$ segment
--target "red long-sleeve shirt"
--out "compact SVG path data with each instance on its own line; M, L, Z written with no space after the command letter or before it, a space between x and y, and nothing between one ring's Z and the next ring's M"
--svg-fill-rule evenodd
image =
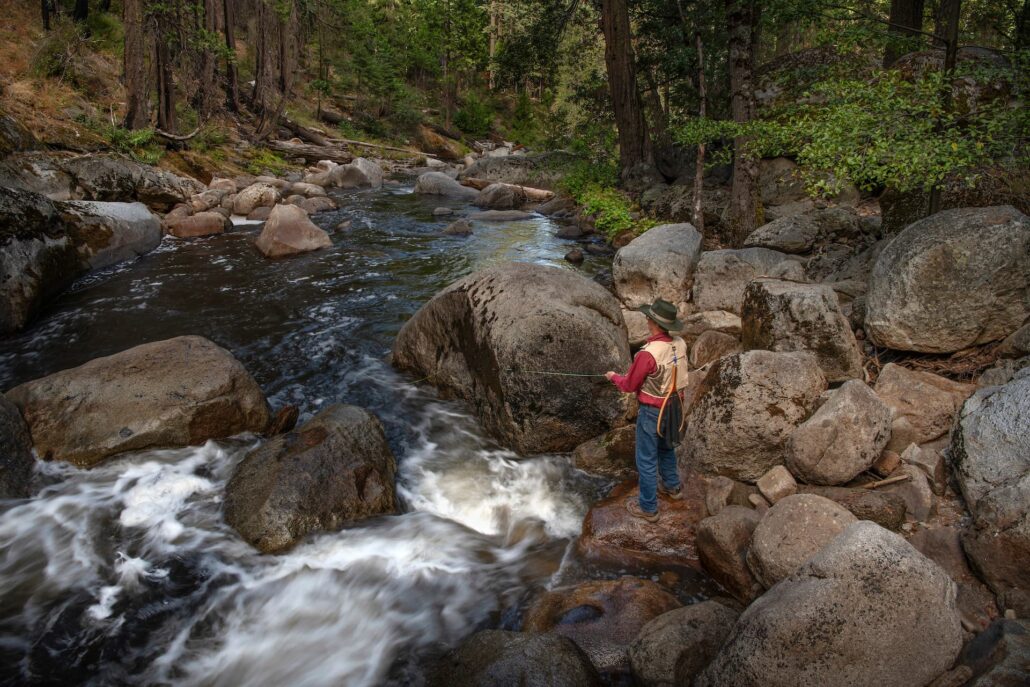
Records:
M625 375L615 374L611 380L615 386L625 393L635 393L638 401L642 404L660 408L664 399L641 392L641 388L646 378L655 372L657 368L657 364L653 356L647 352L642 350L637 353L629 370ZM647 343L655 341L672 342L671 337L666 333L661 333L648 338Z

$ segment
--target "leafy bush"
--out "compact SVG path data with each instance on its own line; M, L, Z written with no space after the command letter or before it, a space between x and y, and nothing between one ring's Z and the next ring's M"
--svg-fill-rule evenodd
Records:
M615 187L618 179L617 166L613 159L600 163L584 161L573 164L559 184L560 188L569 194L581 207L584 214L593 218L596 229L605 235L609 240L626 231L632 231L639 234L653 226L655 222L649 219L635 219L634 215L639 213L638 209L626 195Z
M287 171L288 166L285 160L274 152L266 148L255 148L251 154L247 167L248 172L255 175L260 175L264 173L270 173L274 176L281 176Z
M466 97L462 106L454 115L454 124L462 131L477 136L484 136L490 133L493 121L493 110L487 101L479 98L471 92Z

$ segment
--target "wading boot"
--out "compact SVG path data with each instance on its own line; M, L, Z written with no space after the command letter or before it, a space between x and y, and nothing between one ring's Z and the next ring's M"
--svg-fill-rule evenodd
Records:
M682 485L680 485L673 490L669 489L663 485L665 484L659 483L657 491L661 495L669 499L677 501L684 499L684 491Z
M657 522L659 519L659 512L650 513L643 511L637 498L631 497L626 502L626 510L634 517L639 518L651 523Z

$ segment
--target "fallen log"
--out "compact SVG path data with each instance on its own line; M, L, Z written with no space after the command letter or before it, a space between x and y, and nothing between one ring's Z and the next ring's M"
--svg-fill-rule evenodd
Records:
M155 132L160 136L173 141L186 141L191 139L199 133L201 127L197 127L193 132L185 135L178 135L166 132L158 128L155 128Z
M861 485L861 488L866 489L876 489L880 487L908 480L910 476L906 474L868 483Z
M475 178L469 178L461 179L460 183L478 190L482 190L488 186L496 184L518 190L525 194L528 200L535 202L544 202L552 199L555 194L551 191L518 185Z
M318 114L319 119L329 124L338 125L346 119L343 114L330 109L322 108Z
M328 139L321 134L299 124L288 117L284 115L280 117L280 124L296 136L312 144L323 146L329 145Z
M303 158L306 162L313 163L323 160L329 160L341 164L347 164L353 161L353 155L338 146L329 145L293 144L281 141L273 140L264 144L274 150L291 156Z
M414 157L436 157L434 155L420 151L380 144L376 144L348 139L338 138L329 138L330 143L339 145L340 144L386 150L397 152L406 153Z

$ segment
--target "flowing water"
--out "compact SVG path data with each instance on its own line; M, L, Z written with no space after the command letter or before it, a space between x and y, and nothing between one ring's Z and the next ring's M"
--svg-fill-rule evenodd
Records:
M340 195L341 209L314 218L332 234L333 248L273 263L261 257L250 244L258 227L187 243L170 239L144 258L82 279L21 335L0 341L0 389L145 342L188 334L204 335L233 352L256 378L274 406L297 404L302 421L333 401L370 407L382 420L399 463L398 489L405 511L338 532L313 536L283 556L259 556L221 518L222 493L235 465L259 440L245 436L195 447L124 455L86 472L63 464L41 464L34 499L0 503L0 684L366 685L419 683L425 657L442 651L479 627L505 626L531 589L547 584L557 570L590 502L605 485L570 468L562 455L520 459L491 442L464 409L392 370L384 359L401 324L445 284L491 263L515 260L562 266L569 243L554 238L555 225L543 217L521 222L481 224L470 239L441 236L442 221L430 213L442 201L416 198L407 187ZM600 270L600 262L588 257L586 274Z

